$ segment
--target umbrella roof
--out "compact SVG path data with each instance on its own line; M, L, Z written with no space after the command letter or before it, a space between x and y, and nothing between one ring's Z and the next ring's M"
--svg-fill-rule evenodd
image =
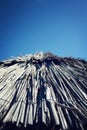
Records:
M40 125L43 124L47 126L54 125L54 126L58 126L59 129L64 130L75 129L82 130L86 130L87 116L87 62L83 60L79 59L69 58L64 58L56 56L50 53L36 53L38 54L22 56L12 59L1 61L0 62L0 117L1 127L2 129L2 124L6 124L6 122L15 123L17 127L22 126L26 128L30 125L34 126L36 124Z

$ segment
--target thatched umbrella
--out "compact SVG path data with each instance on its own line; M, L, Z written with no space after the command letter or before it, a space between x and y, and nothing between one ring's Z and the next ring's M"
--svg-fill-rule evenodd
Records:
M0 130L17 129L42 129L47 129L68 130L87 130L87 62L83 60L79 59L69 58L64 58L58 57L50 53L37 53L39 54L32 55L28 55L7 60L3 61L0 62Z

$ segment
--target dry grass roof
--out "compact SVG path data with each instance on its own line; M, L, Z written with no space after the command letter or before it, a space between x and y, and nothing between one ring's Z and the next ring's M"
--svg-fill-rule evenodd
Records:
M0 118L1 126L0 124L1 129L4 129L4 124L9 123L9 122L14 124L15 123L17 127L23 126L23 127L27 129L29 125L33 126L36 124L40 125L43 124L46 126L58 126L57 130L72 130L70 129L77 130L86 130L87 126L86 127L87 121L87 61L79 59L69 58L64 58L56 56L50 53L37 53L39 54L32 55L28 55L7 60L1 61L0 62Z

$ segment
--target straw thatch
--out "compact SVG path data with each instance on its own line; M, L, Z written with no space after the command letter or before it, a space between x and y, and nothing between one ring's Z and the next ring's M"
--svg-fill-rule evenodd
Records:
M46 129L69 130L87 130L87 62L83 60L79 59L69 58L64 58L58 57L50 53L37 53L39 54L32 55L28 55L7 60L3 61L0 62L0 129L6 130L15 129L34 129L32 130L39 129Z

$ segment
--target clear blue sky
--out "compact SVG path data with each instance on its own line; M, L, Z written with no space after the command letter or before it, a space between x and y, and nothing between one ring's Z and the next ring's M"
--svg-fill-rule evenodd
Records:
M46 52L50 51L51 52L60 56L65 56L80 57L87 60L87 0L0 0L0 60L7 59L11 56L19 56L20 54L24 55L30 53L34 54L33 53L41 51Z

